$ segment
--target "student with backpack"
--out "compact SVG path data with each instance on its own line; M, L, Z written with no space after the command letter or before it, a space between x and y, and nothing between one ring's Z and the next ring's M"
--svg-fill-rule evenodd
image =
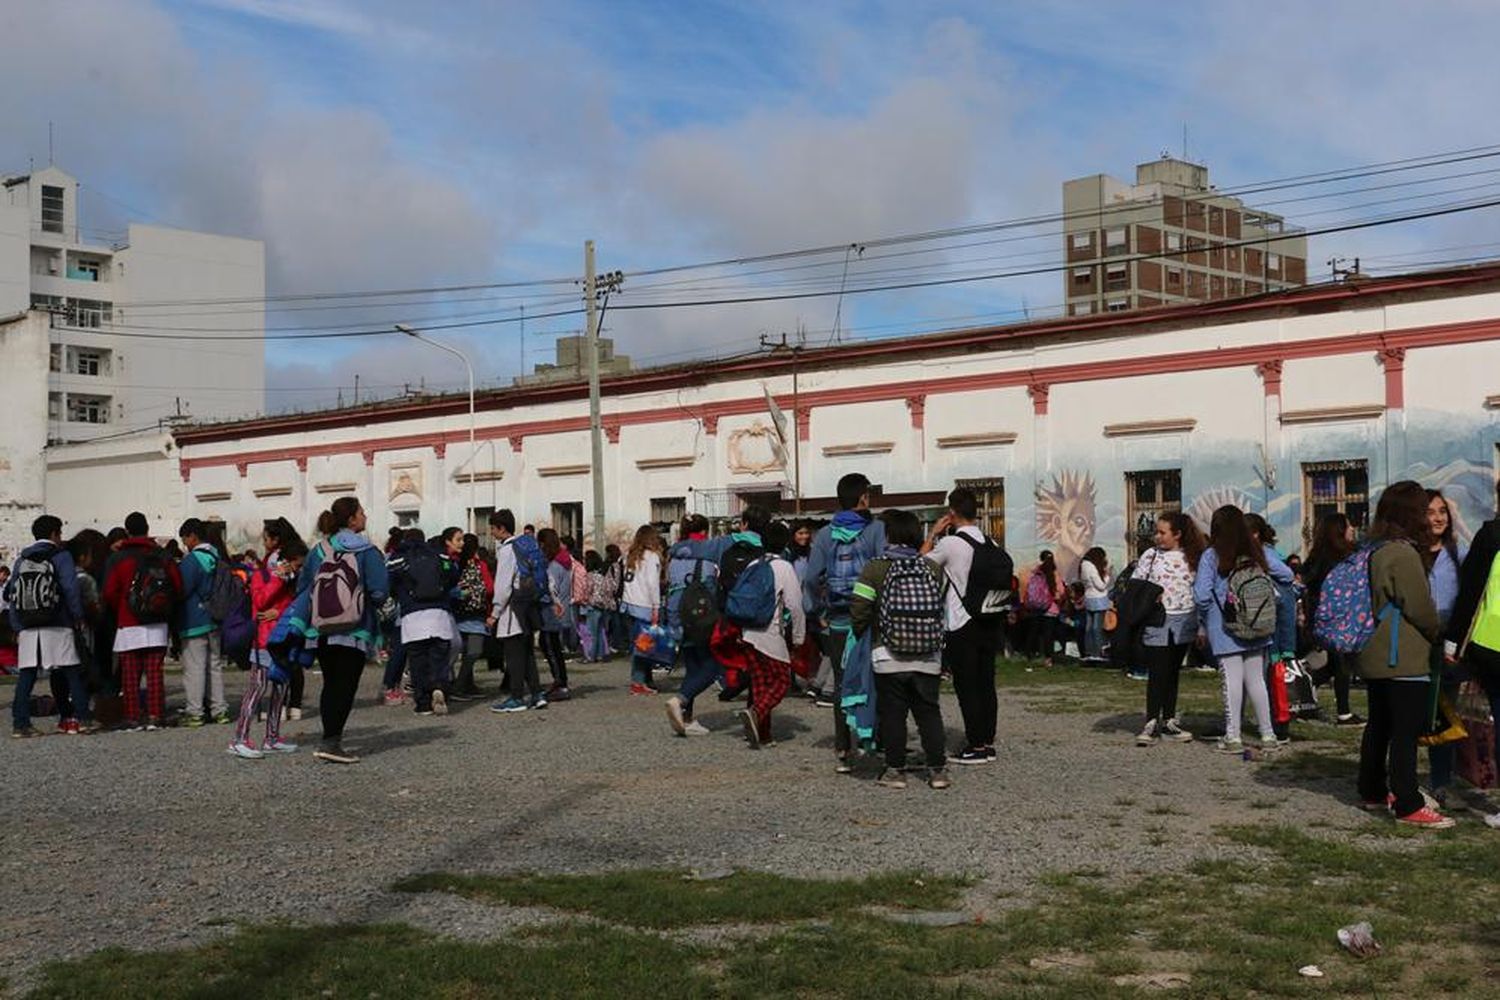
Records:
M830 659L834 692L835 768L838 773L852 773L854 748L840 694L843 684L843 657L851 630L850 612L855 584L869 561L884 552L886 544L884 525L869 512L871 483L862 473L849 473L839 479L836 490L840 509L830 523L820 528L811 541L806 570L802 578L805 610L815 634L822 636L823 652Z
M499 641L509 695L491 704L490 711L497 713L514 713L547 708L547 700L541 689L535 658L531 654L534 633L532 622L539 618L538 604L543 593L531 569L529 558L520 551L526 539L535 547L535 539L528 535L516 536L514 514L507 508L491 513L489 520L492 538L497 542L494 596L487 624Z
M884 553L864 566L851 605L851 632L857 637L874 628L871 657L881 744L884 748L885 767L876 784L897 789L906 787L907 715L915 719L932 789L942 790L952 785L946 770L945 735L939 700L946 613L945 577L942 567L917 553L924 537L919 519L908 511L890 510L882 515L888 542Z
M169 626L184 589L178 563L150 537L147 519L141 512L133 512L125 520L126 539L121 543L106 579L102 599L117 623L112 650L119 658L121 695L123 700L123 724L129 730L155 730L162 724L165 711L163 663L171 641ZM146 688L145 714L143 718L139 688L144 677Z
M540 645L549 668L552 684L546 693L548 700L568 700L570 695L566 665L565 635L573 629L572 598L572 560L557 531L551 528L543 528L537 532L536 538L546 563L551 599L542 604L542 627L540 633Z
M1369 545L1335 570L1324 583L1323 603L1327 608L1336 588L1344 588L1346 576L1363 576L1368 589L1368 610L1375 626L1352 656L1366 687L1370 711L1361 746L1358 791L1367 811L1393 813L1399 823L1429 829L1453 827L1454 821L1426 805L1417 782L1417 739L1425 732L1429 716L1431 644L1441 638L1440 616L1429 589L1424 553L1429 548L1428 495L1419 483L1407 480L1392 485L1382 492L1369 533ZM1364 573L1349 573L1357 561L1363 563Z
M390 587L399 608L401 637L413 690L414 711L418 715L446 715L448 711L442 676L448 662L453 636L452 617L448 609L461 572L445 551L433 546L419 529L411 529L387 565Z
M1014 562L1006 551L978 527L978 498L972 490L961 486L948 495L948 512L935 523L921 551L941 567L949 584L945 601L945 638L942 663L951 676L964 722L965 746L953 759L960 765L984 765L997 759L994 745L998 716L998 702L994 675L997 652L1002 645L1005 620L1013 607Z
M649 625L659 624L662 615L663 547L659 532L653 525L645 524L638 528L624 561L621 607L630 625L629 644L631 655L630 695L652 695L658 693L652 678L653 663L636 651L636 640Z
M485 620L493 601L494 575L480 550L478 536L467 532L463 537L463 546L457 557L459 569L459 596L455 602L455 615L459 640L462 644L460 667L453 684L452 699L460 701L472 701L480 697L481 692L475 680L474 665L484 655L485 641L489 633Z
M183 588L176 628L181 642L181 660L186 701L183 720L189 728L199 728L205 723L204 712L208 707L212 723L226 724L231 721L225 696L217 626L209 612L208 604L215 591L217 570L225 557L213 546L204 522L194 517L183 521L178 533L185 551L179 564Z
M1137 560L1130 577L1159 589L1157 608L1142 622L1139 634L1148 672L1146 696L1146 723L1136 738L1137 746L1150 747L1162 739L1191 743L1194 735L1181 727L1177 715L1180 674L1186 652L1198 634L1199 626L1193 591L1196 570L1205 548L1205 540L1192 518L1178 511L1161 515L1156 522L1155 546Z
M585 563L588 589L583 609L583 627L587 638L583 646L585 662L595 663L607 660L611 654L608 632L608 619L618 608L618 587L606 572L606 565L596 550L589 549L585 554Z
M1211 520L1209 545L1201 555L1194 584L1194 597L1201 630L1207 637L1208 645L1219 662L1223 681L1225 734L1215 745L1218 753L1242 754L1241 721L1244 699L1248 696L1255 715L1263 752L1275 752L1281 745L1275 735L1265 674L1268 650L1275 635L1278 603L1275 583L1292 583L1292 573L1281 560L1255 541L1242 510L1227 504L1215 511Z
M710 730L694 719L693 708L696 698L710 687L721 674L720 666L710 650L710 639L721 614L719 597L718 562L734 541L732 534L709 540L707 518L700 514L685 516L681 526L680 539L669 551L667 574L667 602L668 622L681 638L679 647L685 670L678 692L667 699L665 708L673 734L680 736L707 736Z
M802 644L807 634L802 589L790 563L765 547L771 528L770 514L763 508L751 504L742 514L742 531L735 533L720 563L719 576L724 621L740 631L740 648L750 677L750 704L738 713L751 749L760 749L774 744L771 722L772 714L791 688L791 649Z
M1044 549L1040 554L1039 562L1028 577L1024 598L1024 607L1029 619L1030 648L1031 658L1038 661L1044 668L1052 666L1058 622L1066 592L1053 553Z
M18 680L13 693L12 718L14 738L25 738L41 735L31 724L31 695L40 676L51 671L64 671L80 723L91 721L86 683L77 649L76 632L84 626L84 614L74 561L62 543L62 520L45 514L35 519L32 526L33 543L22 550L5 585L5 598L12 627L18 638Z
M98 668L98 648L95 644L96 632L103 615L99 584L94 573L98 553L106 551L103 534L93 529L83 529L67 542L67 551L73 560L83 614L81 628L76 630L75 639L85 691L93 690L103 697L104 688L101 682L106 673ZM51 691L58 710L60 733L74 735L95 733L99 727L86 701L80 706L73 695L71 673L63 669L54 669L49 675Z
M1331 571L1355 551L1355 530L1348 518L1340 512L1329 512L1321 516L1315 525L1313 543L1303 569L1306 617L1309 623L1315 622L1323 583ZM1332 679L1335 698L1337 726L1363 726L1365 720L1352 711L1351 700L1352 663L1349 657L1335 650L1326 649L1327 664L1323 671L1324 679Z
M313 754L317 759L336 764L357 764L360 758L343 746L342 737L358 691L359 681L366 663L374 654L378 632L377 611L391 590L385 560L380 550L364 536L367 516L356 496L340 497L318 517L317 530L324 540L310 550L298 579L299 591L310 590L310 624L317 637L317 658L324 676L319 708L323 728L320 748Z
M267 554L265 560L251 573L250 592L256 628L246 685L239 710L235 735L228 748L228 752L243 759L260 759L269 753L294 753L299 747L279 738L290 673L279 667L268 648L270 637L279 619L295 598L297 577L307 554L307 547L295 530L284 518L264 522L263 537ZM269 701L264 710L265 736L258 748L249 734L258 710L269 691Z

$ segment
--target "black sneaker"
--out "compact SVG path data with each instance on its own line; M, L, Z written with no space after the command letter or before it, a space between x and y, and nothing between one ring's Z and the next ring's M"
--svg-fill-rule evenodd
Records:
M984 748L966 748L951 759L956 763L962 765L978 765L991 763L996 757L992 756L993 751L988 751Z
M1349 714L1337 716L1336 725L1346 727L1356 727L1365 725L1365 719L1354 712Z
M15 739L27 739L37 737L43 735L40 731L29 725L21 727L14 728L11 735Z

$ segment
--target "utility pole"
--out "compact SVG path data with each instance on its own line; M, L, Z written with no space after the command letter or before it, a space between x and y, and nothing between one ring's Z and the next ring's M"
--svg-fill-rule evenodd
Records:
M799 329L799 343L789 344L786 332L781 333L780 342L773 342L763 333L760 338L760 347L774 353L790 351L793 361L792 373L793 381L793 391L791 431L794 481L794 513L800 516L802 509L802 500L800 478L800 430L799 426L800 406L800 394L799 377L800 355L803 349Z
M584 247L585 259L586 343L589 383L591 444L591 471L593 502L593 544L600 552L605 544L605 519L603 465L603 430L602 426L598 339L604 312L607 308L609 294L619 289L625 277L621 271L609 272L601 278L596 275L594 242L586 239Z

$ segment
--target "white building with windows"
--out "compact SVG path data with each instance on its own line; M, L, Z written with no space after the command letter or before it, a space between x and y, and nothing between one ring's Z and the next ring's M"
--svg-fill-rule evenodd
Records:
M87 230L80 220L77 180L54 166L25 175L0 178L0 318L36 308L52 315L46 401L48 442L74 442L159 426L176 418L219 419L254 415L264 410L264 245L257 241L133 223L121 234ZM11 366L0 369L0 385L10 397Z

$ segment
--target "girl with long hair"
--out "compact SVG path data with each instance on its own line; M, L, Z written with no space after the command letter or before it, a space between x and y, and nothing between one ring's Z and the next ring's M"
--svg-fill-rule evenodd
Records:
M1216 743L1216 751L1228 754L1242 753L1241 718L1246 697L1254 710L1263 752L1273 752L1281 746L1275 734L1265 676L1270 637L1246 641L1229 634L1225 628L1225 607L1230 600L1229 577L1239 570L1266 573L1275 583L1292 584L1292 572L1275 553L1255 540L1243 511L1231 504L1216 509L1211 520L1209 544L1199 561L1193 591L1200 628L1219 663L1222 675L1226 734Z
M323 730L321 747L314 756L330 763L357 764L360 758L343 747L342 736L357 694L360 678L367 660L374 654L378 631L377 610L389 594L389 580L384 556L364 535L367 516L356 496L341 497L318 517L317 530L325 538L309 552L298 578L298 591L311 590L325 560L352 555L364 599L361 617L346 631L318 636L317 656L324 676L319 708Z
M283 518L263 522L263 540L266 558L250 577L251 606L256 622L255 639L250 653L248 678L239 711L234 738L227 749L230 753L245 759L259 759L269 753L292 753L299 747L279 738L287 687L295 685L297 699L300 703L302 667L291 667L288 683L277 682L272 675L274 663L266 647L278 619L295 598L297 577L307 553L307 547L290 523ZM266 728L261 746L257 748L249 735L257 709L269 689L269 703L264 713ZM295 717L302 716L299 704Z
M572 588L571 557L561 542L558 532L549 527L540 529L537 534L537 542L547 563L547 571L551 601L542 606L542 624L539 641L553 681L547 696L549 700L566 700L568 695L568 682L564 649L564 633L572 628L571 603Z
M1396 614L1382 614L1368 643L1353 658L1366 686L1370 711L1361 746L1358 791L1367 810L1393 812L1399 822L1427 829L1451 828L1453 821L1427 806L1417 784L1417 742L1428 723L1433 643L1441 637L1440 616L1429 588L1427 556L1431 554L1432 534L1428 519L1429 494L1417 482L1407 480L1392 485L1381 495L1369 535L1376 547L1369 557L1371 608L1378 614L1394 606Z
M472 533L464 533L462 537L462 546L456 557L460 570L459 588L461 595L456 606L457 629L461 645L460 662L451 697L460 701L474 700L482 696L474 676L475 663L484 655L487 634L486 619L494 594L494 575L480 549L478 536Z
M1052 657L1058 620L1065 591L1054 555L1051 551L1045 550L1040 553L1039 562L1028 579L1026 590L1026 606L1031 615L1030 622L1031 653L1033 658L1040 660L1043 667L1052 667Z
M1459 546L1455 535L1453 514L1449 503L1440 490L1428 489L1426 514L1430 538L1427 556L1431 560L1428 576L1429 587L1441 626L1446 630L1458 597L1460 568L1468 553ZM1429 767L1431 792L1440 805L1446 804L1447 790L1451 784L1456 751L1454 743L1429 747ZM1431 675L1440 679L1441 693L1452 703L1456 701L1463 681L1469 678L1459 670L1444 671L1442 644L1434 643L1431 654Z
M663 570L663 543L658 531L651 523L639 527L624 558L624 588L622 596L622 610L627 616L630 627L629 646L631 653L631 682L630 691L632 695L648 695L658 693L652 682L652 664L634 652L636 639L647 626L658 622L661 614Z
M1177 715L1180 674L1185 654L1199 632L1199 625L1193 592L1196 570L1207 543L1192 518L1180 512L1168 512L1157 519L1154 547L1138 559L1131 577L1161 587L1162 622L1142 628L1141 641L1148 671L1146 697L1146 725L1136 739L1138 746L1152 746L1161 738L1190 743L1195 737L1181 727Z
M1333 568L1355 551L1355 528L1344 513L1330 512L1320 516L1315 526L1312 545L1303 569L1306 617L1314 621L1324 581ZM1352 663L1347 656L1328 649L1324 678L1332 678L1336 704L1336 726L1360 726L1365 720L1353 712L1350 699Z
M1104 662L1104 617L1110 606L1109 589L1112 581L1106 552L1102 547L1094 546L1086 552L1080 564L1080 581L1084 587L1083 597L1084 625L1081 656L1085 662Z

